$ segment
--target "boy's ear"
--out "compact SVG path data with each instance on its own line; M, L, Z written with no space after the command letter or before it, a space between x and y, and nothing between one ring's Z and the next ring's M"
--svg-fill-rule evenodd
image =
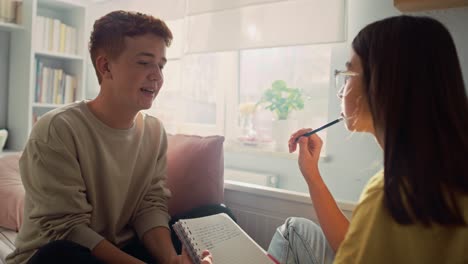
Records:
M96 64L97 70L103 79L112 79L112 74L111 74L109 61L106 56L98 56L96 59Z

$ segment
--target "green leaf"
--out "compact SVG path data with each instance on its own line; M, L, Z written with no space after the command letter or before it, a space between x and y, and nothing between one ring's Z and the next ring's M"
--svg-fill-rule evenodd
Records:
M271 111L275 113L278 119L287 119L291 111L296 110L300 110L304 108L304 103L301 92L298 88L288 88L286 82L282 80L277 80L272 83L271 88L267 89L264 93L262 97L256 105L265 104L264 108Z

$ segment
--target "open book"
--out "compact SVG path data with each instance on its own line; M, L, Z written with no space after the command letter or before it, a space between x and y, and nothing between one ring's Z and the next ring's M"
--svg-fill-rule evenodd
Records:
M221 213L214 215L191 219L183 219L176 222L173 227L177 235L182 242L192 260L195 264L199 264L203 250L209 250L213 257L213 262L217 264L276 264L259 245L251 238L225 213Z

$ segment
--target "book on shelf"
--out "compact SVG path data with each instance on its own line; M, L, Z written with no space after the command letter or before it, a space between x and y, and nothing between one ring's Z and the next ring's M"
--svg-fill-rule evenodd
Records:
M63 23L58 19L51 18L38 15L36 18L35 28L36 40L36 51L44 51L60 53L67 54L77 54L76 46L77 32L76 28Z
M174 224L173 228L181 241L191 259L196 264L201 263L201 258L203 250L209 250L213 257L213 262L217 264L273 264L278 263L262 248L225 213L221 213L204 217L189 219L181 219Z
M19 24L21 21L21 15L22 1L16 0L0 0L0 22L12 23Z
M66 104L74 102L76 100L77 80L75 76L67 74L63 69L45 66L42 60L36 59L35 101L36 103L59 104Z

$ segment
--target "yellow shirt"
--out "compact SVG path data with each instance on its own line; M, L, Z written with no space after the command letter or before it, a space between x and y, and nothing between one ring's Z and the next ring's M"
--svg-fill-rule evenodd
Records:
M468 227L447 227L435 226L428 228L418 224L408 225L400 225L391 217L390 213L385 207L383 202L384 192L384 183L383 172L380 172L370 180L361 197L359 204L354 211L348 232L337 253L334 263L370 263L374 264L417 263L468 263ZM464 215L465 221L468 221L468 197L464 196L459 199L461 209Z

